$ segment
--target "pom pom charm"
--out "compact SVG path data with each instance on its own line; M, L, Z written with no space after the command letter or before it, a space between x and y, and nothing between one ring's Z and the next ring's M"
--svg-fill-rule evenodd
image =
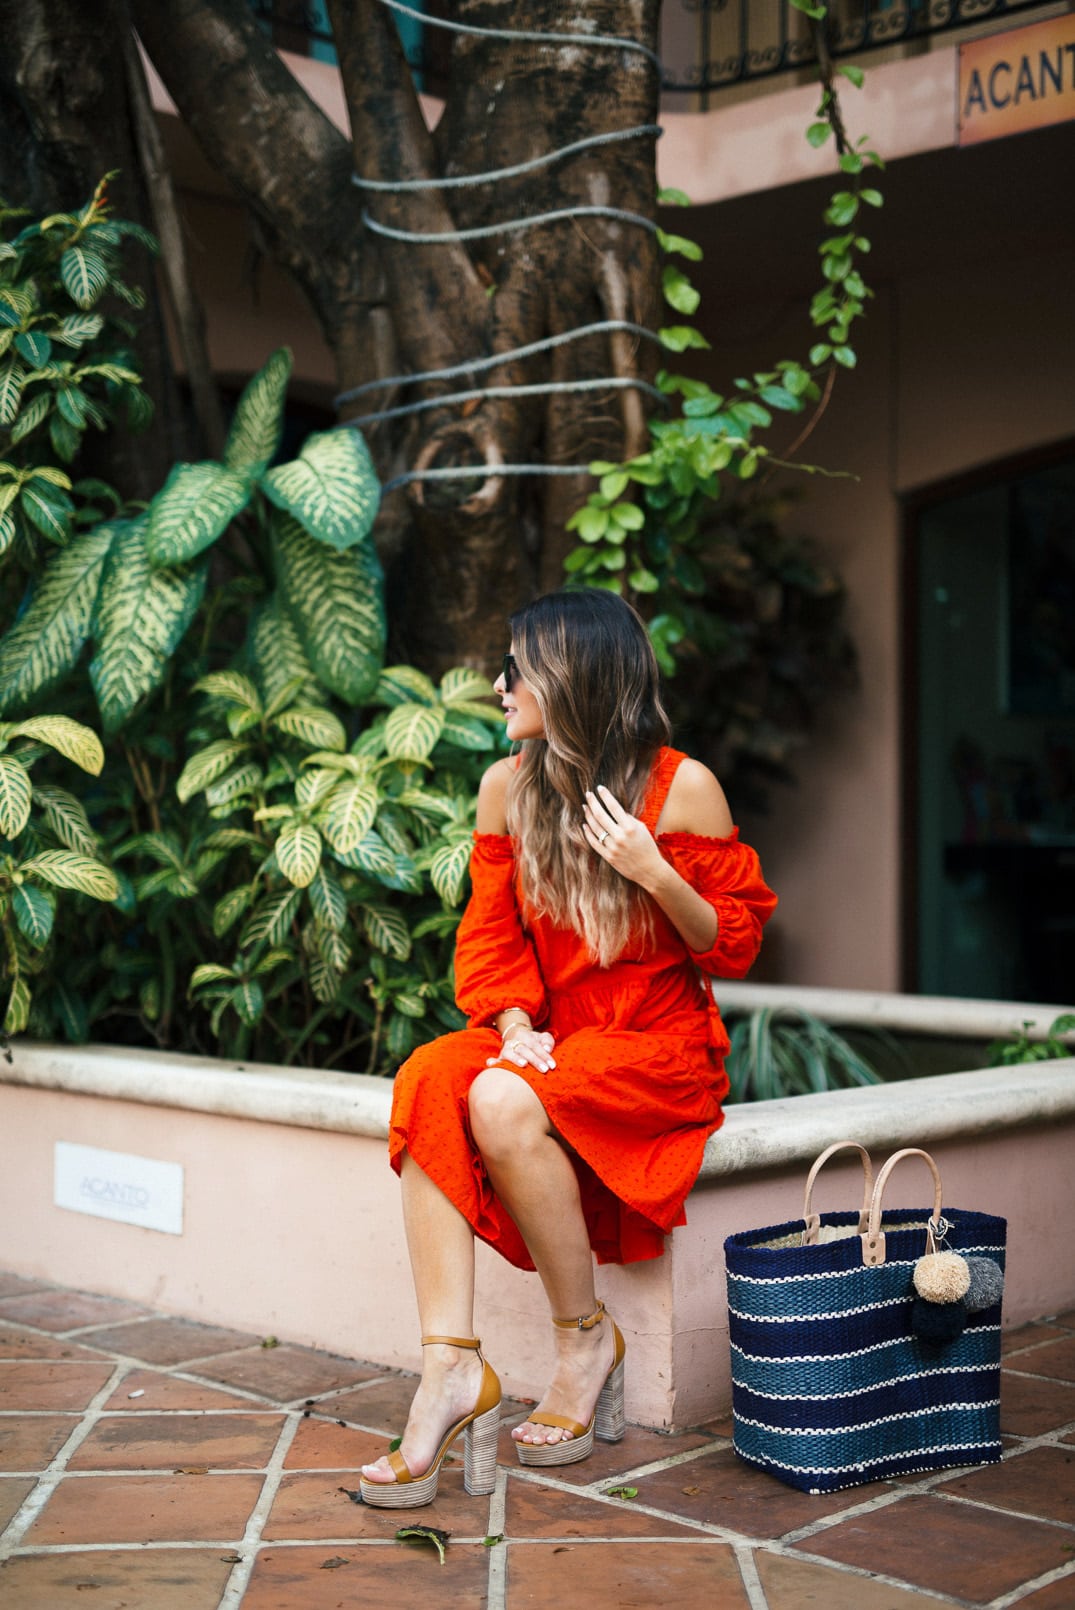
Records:
M941 1302L930 1301L919 1296L914 1299L911 1320L911 1329L914 1336L925 1344L938 1347L949 1344L961 1337L966 1325L966 1308L963 1301Z
M927 1253L914 1265L913 1284L918 1297L931 1304L948 1306L957 1303L966 1295L971 1283L971 1272L966 1259L951 1251Z
M975 1313L993 1307L1001 1302L1004 1285L1004 1274L1000 1266L993 1259L982 1256L970 1256L966 1260L970 1273L970 1281L963 1300L968 1312Z

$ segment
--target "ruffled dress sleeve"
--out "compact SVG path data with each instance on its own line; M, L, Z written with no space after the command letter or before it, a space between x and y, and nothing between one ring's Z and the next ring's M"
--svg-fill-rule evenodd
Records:
M455 965L457 1005L468 1016L469 1028L489 1027L500 1012L514 1007L526 1011L535 1025L547 1019L546 993L534 950L522 921L515 890L515 860L513 842L509 834L475 833L470 866L473 891L458 929Z
M738 828L725 838L682 832L660 834L657 844L673 868L714 908L719 926L713 946L704 952L689 951L694 963L709 975L734 979L744 977L759 952L763 927L777 905L777 897L764 881L757 853L739 840Z

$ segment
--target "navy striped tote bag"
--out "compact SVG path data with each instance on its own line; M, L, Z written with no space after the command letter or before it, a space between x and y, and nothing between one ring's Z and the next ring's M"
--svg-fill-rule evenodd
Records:
M1000 1297L1007 1231L1004 1218L943 1207L940 1175L930 1155L915 1148L897 1151L874 1179L869 1154L856 1142L840 1142L821 1153L807 1179L803 1219L732 1235L725 1241L733 1388L734 1448L742 1458L806 1492L823 1493L902 1474L999 1461ZM939 1249L956 1253L985 1273L985 1307L966 1299L949 1305L941 1316L951 1335L936 1336L936 1304L923 1305L912 1281L920 1258ZM812 1210L812 1189L819 1170L833 1153L851 1147L862 1155L865 1184L862 1210L819 1215ZM934 1199L932 1209L882 1209L882 1195L893 1167L907 1157L924 1158L933 1175Z

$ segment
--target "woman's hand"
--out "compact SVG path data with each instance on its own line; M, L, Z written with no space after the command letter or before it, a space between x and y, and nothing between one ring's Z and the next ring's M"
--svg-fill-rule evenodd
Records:
M504 1031L500 1055L486 1059L486 1066L501 1066L507 1063L523 1066L529 1065L544 1073L557 1066L552 1054L555 1046L554 1036L546 1031L539 1031L527 1024L516 1021L508 1025Z
M667 866L650 831L643 822L629 814L604 785L600 785L595 793L588 791L585 796L583 830L590 847L624 877L651 891L667 870Z

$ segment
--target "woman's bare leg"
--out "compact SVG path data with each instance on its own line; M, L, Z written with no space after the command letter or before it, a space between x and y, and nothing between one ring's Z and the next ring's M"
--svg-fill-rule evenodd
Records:
M593 1262L574 1167L556 1136L537 1094L522 1078L506 1069L494 1067L479 1075L470 1090L470 1126L495 1191L520 1230L537 1269L554 1317L569 1318L590 1315L596 1306L593 1278ZM556 1361L552 1382L541 1400L540 1409L587 1424L613 1359L614 1341L611 1325L603 1323L588 1330L554 1330ZM534 1443L555 1443L570 1435L555 1428L535 1426L528 1421L512 1430L514 1439Z
M470 1224L411 1157L405 1153L401 1172L404 1219L422 1333L473 1338L474 1240ZM412 1475L424 1475L435 1455L446 1430L474 1408L480 1388L483 1364L474 1351L440 1345L424 1346L422 1377L413 1400L400 1450ZM392 1481L396 1479L385 1457L361 1469L367 1481Z

